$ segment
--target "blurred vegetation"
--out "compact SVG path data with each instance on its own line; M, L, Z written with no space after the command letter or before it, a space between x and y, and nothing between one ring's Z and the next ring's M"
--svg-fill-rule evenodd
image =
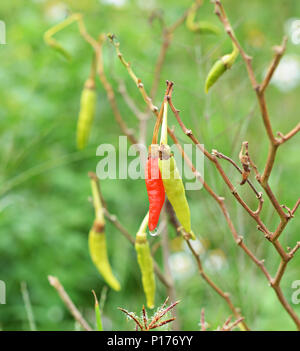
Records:
M93 210L88 198L91 192L87 171L95 170L99 159L95 153L99 143L111 143L118 146L119 128L115 122L103 88L97 80L97 111L89 147L80 153L76 149L76 125L81 91L88 74L93 51L78 34L77 26L73 25L55 36L72 54L73 60L69 64L43 43L43 35L46 30L63 19L70 12L82 12L88 29L95 36L103 31L117 34L125 58L129 60L149 91L152 82L154 67L161 44L161 29L158 21L148 22L151 11L159 9L168 24L181 16L192 1L148 1L128 0L120 7L101 0L74 1L38 0L26 1L13 0L0 3L1 20L6 22L7 45L0 45L1 66L0 71L0 148L0 279L7 283L7 304L0 306L0 327L4 330L28 330L29 326L20 289L21 280L27 283L38 330L74 330L74 321L47 280L49 274L56 275L91 324L94 318L92 288L99 295L104 285L88 254L87 235L93 220ZM224 32L219 36L203 36L190 33L183 24L176 32L165 63L156 103L160 103L166 79L175 81L174 103L182 112L182 117L209 150L214 148L237 159L241 141L248 139L252 156L259 168L263 167L267 153L267 140L256 100L240 57L230 71L205 96L204 83L207 72L216 59L231 50L231 43ZM235 305L240 306L251 328L261 330L294 330L294 324L281 306L261 273L236 245L216 204L205 190L188 192L194 230L207 246L202 256L209 273L224 290L231 293ZM256 74L261 79L272 56L272 46L279 44L285 32L286 21L300 13L300 1L294 0L268 2L259 0L245 1L224 0L224 5L240 40L248 53L252 55ZM111 224L107 223L108 245L111 263L123 286L120 294L109 289L103 312L104 329L123 330L133 328L116 308L120 306L130 311L139 311L145 301L135 251ZM190 254L183 249L181 256L191 268L191 274L175 275L177 295L182 301L178 306L180 322L184 330L199 330L200 311L204 306L207 320L213 328L221 324L230 314L226 304L199 278ZM102 190L110 211L116 214L125 227L134 235L147 208L147 196L143 180L102 180ZM266 265L274 275L279 259L252 220L232 198L230 193L209 163L205 160L205 179L220 194L224 195L237 228L258 257L266 259ZM281 203L293 208L299 192L298 174L299 166L299 135L279 149L271 184ZM288 132L298 121L300 85L284 92L272 84L268 89L267 98L274 131ZM144 104L134 84L119 62L111 45L104 47L106 72L116 91L115 76L123 79L131 95L143 110ZM299 279L300 254L290 262L281 285L286 297L291 303L292 281ZM281 240L283 246L294 246L299 237L300 222L294 219L289 224ZM272 231L279 222L276 215L266 199L263 214L264 220ZM197 15L221 27L208 0ZM135 118L118 95L120 109L131 127L138 128ZM289 42L286 53L300 60L300 46ZM234 184L238 184L239 176L230 165L223 163ZM161 304L166 296L165 288L158 281L157 304ZM256 200L244 186L240 191L254 208ZM183 141L187 141L176 126L177 133ZM154 122L150 120L148 142ZM216 260L210 260L213 254L223 258ZM170 237L175 237L174 230L170 227ZM155 257L161 261L160 248ZM294 306L300 315L300 305ZM152 244L159 239L151 238Z

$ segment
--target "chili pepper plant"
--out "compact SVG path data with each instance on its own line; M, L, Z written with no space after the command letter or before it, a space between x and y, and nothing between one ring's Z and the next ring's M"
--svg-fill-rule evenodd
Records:
M216 219L223 216L230 245L236 245L235 249L255 266L255 274L261 274L274 293L275 303L281 305L281 313L288 316L296 329L300 331L300 317L282 289L281 283L291 261L300 247L300 241L290 240L284 236L296 214L300 201L296 193L293 206L283 205L278 191L273 189L271 175L279 169L275 162L277 154L287 143L291 143L300 129L300 123L292 127L286 118L286 132L274 134L273 119L268 107L266 94L271 80L286 49L287 39L274 48L274 56L261 81L256 73L253 58L245 51L243 43L239 39L239 29L234 30L229 18L221 1L214 0L212 6L220 24L213 23L202 17L200 22L202 1L196 0L182 15L169 25L162 21L162 42L160 52L155 65L146 69L154 72L152 88L143 84L143 76L139 77L135 74L135 67L124 58L119 41L123 33L91 35L86 27L82 14L73 14L63 22L46 32L45 42L68 58L68 53L54 37L56 33L73 23L77 23L80 35L89 45L94 58L91 64L91 72L85 83L81 99L77 133L78 148L82 150L88 143L90 131L93 127L97 92L95 82L98 78L107 98L102 104L109 104L116 124L132 144L143 143L148 152L145 168L145 182L141 191L147 192L148 204L140 203L145 210L143 215L136 219L136 236L126 230L126 218L118 219L112 215L100 189L99 181L94 173L90 173L95 215L88 238L91 258L105 283L119 293L120 309L135 322L139 330L147 330L167 324L174 329L184 328L177 305L176 286L169 257L172 239L168 233L168 226L175 228L175 238L190 251L198 268L199 284L204 285L215 294L216 303L226 305L230 316L219 330L230 330L237 326L240 330L256 329L248 317L249 308L246 301L237 301L230 282L223 282L206 271L207 267L203 263L203 254L197 251L195 243L208 239L216 233L205 233L195 219L197 208L191 209L189 203L190 194L185 191L184 183L169 144L174 143L185 164L192 172L196 180L203 185L198 198L202 202L201 193L206 192L217 213ZM176 34L183 25L190 35L227 36L231 42L232 51L222 56L207 71L203 86L208 98L213 95L217 86L225 92L229 89L226 80L237 64L243 65L259 109L262 123L269 146L265 164L258 166L254 155L256 145L244 140L240 146L239 154L228 155L214 147L211 151L207 149L198 130L192 130L186 123L185 106L179 105L176 93L176 72L163 79L163 67L168 64L168 49L176 43ZM127 311L126 301L123 294L127 282L119 281L116 269L111 266L106 244L118 232L124 236L136 251L131 260L140 272L140 283L137 288L136 294L144 294L144 304L150 309L157 309L163 301L157 301L157 286L172 303L171 316L165 322L158 322L159 318L153 317L152 322L143 324L142 319ZM112 76L103 61L103 50L113 50L140 94L145 106L143 111L136 107L136 97L130 97L123 82L120 86L120 96L138 118L140 135L136 133L119 106L120 97L109 80L117 79L115 71ZM200 173L182 146L187 140L204 155L205 159L217 173L224 186L218 187ZM232 202L241 207L240 213L243 218L249 217L253 228L251 233L240 233L237 218L231 215ZM262 258L257 247L248 244L249 235L256 237L256 242L263 242L270 247L271 256ZM263 212L266 206L274 213L272 224L268 223ZM98 330L102 330L101 318L96 297L96 313ZM105 229L105 218L114 225L115 231L108 233ZM199 308L199 314L206 301L194 301L195 308ZM180 305L183 310L189 296L180 296ZM233 180L233 170L240 177L237 185ZM206 330L203 310L201 320L201 329ZM153 128L151 144L146 132ZM253 208L253 199L249 201L249 193L253 196L257 204ZM163 94L157 94L162 85L165 90ZM146 312L143 306L143 319L147 321ZM83 326L82 318L75 314ZM105 189L105 179L100 186ZM235 322L230 324L231 318L235 318ZM137 201L140 194L134 194Z

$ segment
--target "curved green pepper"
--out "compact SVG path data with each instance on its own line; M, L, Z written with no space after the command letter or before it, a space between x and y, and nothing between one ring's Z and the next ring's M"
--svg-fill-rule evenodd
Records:
M213 84L218 80L225 71L231 68L235 61L238 54L238 49L234 44L232 53L223 56L221 59L217 60L209 72L205 83L205 92L208 93L208 91Z

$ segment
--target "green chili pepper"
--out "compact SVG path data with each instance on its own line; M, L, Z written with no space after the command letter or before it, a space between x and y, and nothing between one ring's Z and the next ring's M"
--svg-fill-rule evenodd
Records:
M102 205L98 185L96 175L90 173L92 190L93 196L93 200L95 211L96 218L93 226L89 233L89 249L92 260L98 270L104 279L110 287L117 291L121 289L120 285L118 281L113 274L108 258L106 240L104 228L105 228L105 223Z
M238 49L234 44L232 54L225 55L215 63L209 72L205 83L205 92L207 93L210 88L221 76L225 71L231 68L235 61L237 56L238 56Z
M113 274L108 258L107 253L106 239L104 231L99 225L98 223L95 223L93 228L89 231L89 249L91 257L93 262L104 279L110 287L117 291L119 291L121 288L119 283Z
M96 100L95 84L93 79L89 78L86 82L81 96L79 116L77 126L77 145L78 149L83 149L86 145L88 141L92 124L93 122L95 112Z
M153 261L148 241L147 242L146 229L148 224L149 216L149 211L143 221L136 235L135 247L137 254L137 258L139 266L141 271L142 277L142 283L146 298L148 308L154 308L155 304L155 289L156 287L154 274Z
M177 168L175 160L173 155L171 155L170 148L167 144L167 102L165 102L163 120L162 124L161 139L160 153L159 166L164 187L167 196L174 210L176 215L184 230L190 235L193 240L195 239L195 235L191 229L191 219L189 206L186 197L183 183L181 177Z
M169 147L167 145L163 147L168 151L162 152L163 158L159 160L159 165L162 176L165 191L170 202L174 210L176 215L184 230L191 235L192 239L196 239L191 229L191 219L189 206L186 197L183 183L176 165L176 163L173 155L170 155L169 151Z

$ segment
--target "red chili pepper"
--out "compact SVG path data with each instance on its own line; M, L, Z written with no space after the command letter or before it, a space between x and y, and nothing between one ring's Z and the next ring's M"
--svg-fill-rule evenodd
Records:
M149 219L148 226L150 231L154 231L157 226L161 210L165 200L165 192L161 175L158 164L158 144L155 148L156 145L151 145L149 154L146 166L145 179L148 196L149 202Z

